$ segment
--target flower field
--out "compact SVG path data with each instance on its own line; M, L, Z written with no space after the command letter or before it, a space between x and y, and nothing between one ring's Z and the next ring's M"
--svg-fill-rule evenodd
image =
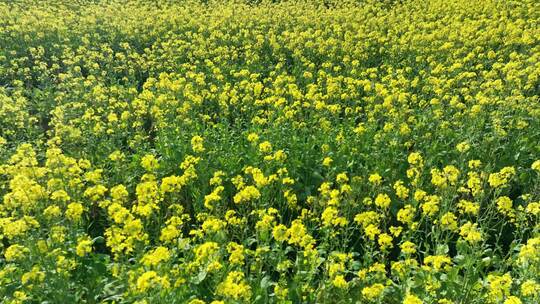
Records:
M536 0L504 1L432 0L283 1L15 0L0 2L0 303L147 303L260 303L499 304L540 303L540 2Z

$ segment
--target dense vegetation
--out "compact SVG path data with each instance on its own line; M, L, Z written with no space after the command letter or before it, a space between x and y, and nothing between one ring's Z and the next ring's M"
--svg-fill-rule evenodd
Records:
M538 303L540 299L540 4L537 0L510 1L424 0L335 2L311 1L71 1L65 0L43 1L19 0L0 3L0 303L15 303L421 303Z

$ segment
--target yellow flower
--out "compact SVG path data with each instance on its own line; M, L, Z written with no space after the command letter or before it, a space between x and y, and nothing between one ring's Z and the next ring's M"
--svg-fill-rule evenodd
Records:
M50 198L53 200L63 202L68 202L70 199L69 195L63 190L57 190L52 193L51 192Z
M465 213L473 215L477 215L480 207L478 203L474 203L466 200L460 200L457 206L463 215L463 213Z
M259 151L263 153L270 153L272 150L272 146L270 142L266 141L265 141L259 144Z
M243 203L241 202L246 202L259 199L261 195L259 191L256 187L252 186L247 186L241 190L235 195L233 199L236 204Z
M238 244L234 242L230 242L227 246L227 250L230 255L229 260L229 262L233 265L243 265L245 257L244 256L244 246Z
M385 289L385 286L379 283L377 283L370 286L364 287L361 292L364 297L370 301L374 300L379 297L381 296Z
M258 134L254 133L249 133L247 137L247 139L250 143L254 143L258 141L259 139L259 138Z
M144 265L148 267L152 266L156 266L163 262L164 262L170 259L171 255L170 251L165 247L160 246L155 249L147 253L142 257L141 262Z
M369 225L370 224L377 224L381 218L381 215L374 211L368 211L357 214L353 220L360 225L364 226L365 227Z
M187 182L187 177L191 174L189 170L186 170L187 175L179 176L173 175L162 178L161 182L160 189L162 193L171 193L180 190ZM156 186L154 181L150 181L148 182L139 184L136 189L139 189L139 194L144 195L141 191L142 190L150 192L150 189L153 194L150 196L157 196L157 192L155 192Z
M197 246L194 250L194 252L196 256L196 261L200 263L205 262L210 260L217 254L219 249L219 245L217 243L213 242L207 242Z
M433 185L443 188L447 186L447 180L445 176L437 169L433 169L429 172L431 172L431 177L432 175L431 181Z
M224 281L217 285L216 293L224 297L230 298L234 300L239 300L248 301L251 297L251 288L244 279L244 273L237 271L231 271L227 276Z
M393 274L397 274L400 277L404 277L405 275L409 270L417 268L418 264L418 262L414 259L408 258L402 261L392 262L391 266L392 272Z
M46 253L48 251L48 247L47 242L43 240L39 240L37 243L37 247L40 253Z
M470 160L468 163L468 167L471 169L475 169L480 168L480 167L482 164L483 163L479 160Z
M420 153L416 152L410 153L407 159L409 164L413 166L421 167L423 164L423 159Z
M408 198L409 194L409 189L406 187L404 185L402 181L397 181L394 185L395 193L396 191L396 196L400 198L400 199L404 199Z
M374 173L370 175L368 179L369 182L375 185L380 185L382 182L382 178L378 173Z
M514 217L515 216L514 211L512 208L513 203L511 199L510 198L506 196L501 196L503 197L499 197L496 201L497 205L497 210L501 213L505 215L510 217Z
M388 249L393 247L392 240L393 242L393 238L389 235L385 233L381 233L383 234L380 234L378 239L378 243L381 249L381 251L385 252Z
M141 159L141 165L146 171L151 172L159 168L159 164L157 159L156 159L154 155L148 154Z
M430 269L430 268L436 271L440 271L442 269L447 269L448 266L452 264L452 260L447 256L441 255L432 255L430 256L426 256L424 260L424 264Z
M84 193L84 197L90 198L93 201L97 201L104 196L104 195L108 189L105 186L101 185L95 185L97 186L90 187L87 189L86 189Z
M287 155L285 151L281 150L276 150L278 151L275 151L273 156L272 158L276 161L283 161L287 159Z
M92 242L89 238L85 237L82 237L78 239L78 243L76 247L76 254L81 257L85 257L84 256L92 251Z
M161 231L160 237L160 241L167 243L171 242L172 240L177 238L180 237L181 233L175 225L166 225Z
M447 212L441 217L440 222L443 227L447 229L452 231L457 230L458 227L457 218L452 212Z
M467 241L472 244L475 244L482 240L482 235L478 228L476 223L466 222L460 229L460 236L461 236Z
M395 237L399 237L399 236L403 230L403 227L399 226L393 226L389 227L389 230L391 234Z
M244 218L240 218L236 216L236 212L233 210L228 210L225 215L225 218L228 224L232 226L238 226L245 222L245 220Z
M427 195L428 194L424 191L420 189L419 189L415 191L414 195L414 199L419 202L423 200L424 200L424 199Z
M56 259L56 271L61 274L66 275L67 275L77 267L77 262L75 262L75 260L67 258L63 255L59 255Z
M341 173L337 175L336 180L339 183L345 183L349 181L349 178L348 178L346 173Z
M405 241L400 247L402 252L407 255L414 254L416 253L416 245L413 243L409 241Z
M540 173L540 160L536 160L531 166L532 169Z
M223 180L222 177L226 175L225 174L223 171L215 171L213 175L209 182L210 186L218 186L222 185Z
M447 181L452 185L455 185L458 179L460 171L455 167L456 166L450 165L443 168L443 172Z
M25 285L29 283L38 282L43 282L45 278L45 274L42 270L41 272L39 266L34 266L30 272L27 272L23 274L21 278L21 282ZM1 274L0 277L1 279Z
M340 289L345 289L348 287L348 283L345 279L343 275L337 275L332 281L333 286Z
M25 292L21 291L15 291L13 294L13 298L18 301L14 302L15 303L22 303L27 300L29 299L29 298Z
M380 229L375 225L371 224L363 228L366 235L370 240L374 240L377 235L381 233Z
M457 144L456 148L459 152L463 153L468 151L470 149L470 145L465 141L466 142L462 142L458 144Z
M403 304L421 304L423 303L421 299L416 296L411 294L407 294L404 299L403 302Z
M125 186L120 184L113 187L110 190L111 197L112 197L114 201L122 202L126 200L129 195L129 194Z
M322 165L326 167L330 167L331 163L332 165L333 159L329 157L325 157L322 162Z
M535 237L528 240L527 239L527 244L523 245L520 250L518 257L518 263L523 264L529 264L531 263L540 261L540 237Z
M203 145L204 140L201 136L195 135L197 136L193 136L191 140L191 144L192 148L195 153L201 153L205 151L205 149Z
M370 273L374 273L385 274L386 273L386 269L384 264L382 263L375 263L369 267L369 271Z
M288 288L284 287L283 288L280 284L276 284L274 287L274 293L278 299L283 300L287 298L288 294Z
M66 218L74 222L77 222L81 220L81 216L84 211L84 208L82 204L78 203L70 203L67 207L67 209L65 213Z
M496 188L505 186L515 174L515 169L512 167L504 167L504 168L499 171L500 172L490 174L488 180L489 183L491 187Z
M171 287L167 277L161 277L154 271L147 271L138 278L136 282L136 287L137 291L143 293L158 286L165 288Z
M125 159L125 155L121 151L117 150L113 152L107 157L112 161L120 161Z
M489 282L488 289L489 290L488 299L493 302L497 302L502 300L505 297L509 295L512 282L512 278L509 273L507 273L501 276L495 275L491 275L493 274L488 275L487 280Z
M522 302L518 297L514 296L509 296L504 302L503 304L522 304Z
M222 230L222 229L226 227L226 222L213 217L211 217L206 220L203 223L201 227L204 232L208 234L211 233L216 233Z
M311 236L307 234L307 229L303 224L301 220L297 219L292 222L291 227L287 231L287 236L289 237L288 242L290 244L294 244L303 247L311 247L313 240Z
M537 283L533 280L526 280L521 286L521 292L523 296L536 296L540 295L540 284Z
M434 195L427 197L425 202L421 206L423 214L429 216L433 216L439 211L439 207L440 199L438 196Z
M54 218L57 218L62 215L60 207L56 206L57 205L53 205L48 207L43 211L43 214L46 218L50 220Z
M390 206L391 200L389 196L385 194L378 194L378 195L375 199L375 205L383 209L387 209Z
M525 210L526 210L526 212L532 215L536 216L540 215L540 202L532 202L528 204Z
M96 183L98 183L102 178L103 169L98 169L93 171L87 172L84 176L85 180L89 182ZM64 196L67 196L67 194L64 194ZM69 200L69 197L68 198Z
M16 244L10 246L6 249L4 253L5 259L8 262L10 262L18 260L24 258L24 257L29 251L29 249L24 246Z
M218 261L213 261L209 263L207 267L207 270L209 273L218 271L223 268L223 265Z
M52 240L57 243L62 243L65 241L66 229L67 231L66 227L62 226L53 226L52 228L51 226L50 236L51 240Z
M11 218L0 218L0 227L3 231L3 235L5 236L9 239L14 239L15 237L22 236L31 228L24 219L22 219L14 221L13 222Z
M411 205L406 205L398 211L397 216L397 220L402 223L405 224L411 224L414 218L416 211L416 209Z
M338 216L338 211L335 207L331 206L325 209L322 214L321 217L324 226L339 226L343 227L343 226L347 225L348 221L343 217Z
M272 234L275 240L279 242L282 242L286 240L287 238L287 228L285 225L279 224L273 228Z

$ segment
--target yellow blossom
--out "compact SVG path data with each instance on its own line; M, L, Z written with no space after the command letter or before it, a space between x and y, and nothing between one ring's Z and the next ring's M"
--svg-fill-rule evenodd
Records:
M224 297L230 298L234 300L239 300L248 301L251 297L251 287L245 282L244 277L244 273L237 271L231 271L227 276L224 281L218 284L216 290L218 294Z
M155 271L148 271L139 276L136 282L136 287L137 291L142 293L146 292L151 289L161 286L162 288L166 288L171 287L167 277L162 277L158 275Z
M328 167L330 166L333 161L333 159L329 157L327 157L323 159L322 164L323 166Z
M386 209L390 206L391 200L389 196L385 194L378 194L376 198L375 199L375 204L379 207L385 209Z
M421 299L416 296L411 294L407 294L404 299L403 302L403 304L421 304L423 303Z
M416 245L413 243L409 241L405 241L400 247L402 252L408 255L417 253L416 252Z
M159 164L157 159L156 159L154 155L148 154L141 159L141 165L146 171L151 172L159 168Z
M364 287L361 292L364 297L370 301L374 300L379 297L381 296L385 289L385 286L379 283L377 283L370 286Z
M374 173L370 175L368 179L369 182L375 185L380 185L382 182L382 178L379 174L375 173Z
M24 258L24 257L29 251L29 249L24 246L16 244L10 246L6 249L4 253L5 259L8 262L10 262L18 260Z
M85 237L81 237L80 239L79 237L78 243L76 247L76 252L78 256L82 257L86 255L92 251L92 244L93 242L89 239Z
M67 218L72 221L77 222L81 220L81 216L84 212L84 208L82 204L78 203L70 203L67 207L67 209L65 213L66 218Z
M142 264L148 267L151 266L156 266L163 262L164 262L170 259L171 255L170 251L165 247L160 246L155 249L147 253L143 256L141 260Z
M191 144L192 148L195 153L201 153L205 151L205 149L203 145L204 139L200 136L196 135L191 138Z
M234 197L234 202L237 204L244 202L252 201L255 200L259 199L261 195L259 191L256 187L252 186L248 186L238 192Z

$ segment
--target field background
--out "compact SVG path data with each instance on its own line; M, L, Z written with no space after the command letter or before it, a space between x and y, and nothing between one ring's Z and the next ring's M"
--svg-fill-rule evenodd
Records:
M540 289L540 2L534 0L514 1L415 0L395 1L110 1L0 1L0 303L314 303L539 303Z

